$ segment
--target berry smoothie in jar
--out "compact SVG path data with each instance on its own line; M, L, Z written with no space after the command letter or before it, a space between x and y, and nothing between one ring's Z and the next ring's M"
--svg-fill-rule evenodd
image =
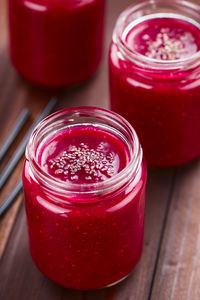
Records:
M111 109L125 117L134 127L140 139L147 162L150 166L162 167L177 166L188 162L200 156L200 140L199 136L200 128L200 6L197 2L176 0L172 1L157 0L153 2L147 1L136 2L121 14L116 24L113 35L113 40L110 48L109 59L110 83L110 93Z
M106 110L92 107L79 107L64 110L56 113L42 121L33 132L26 150L26 158L23 173L23 182L30 249L33 260L41 272L55 282L63 286L75 289L93 289L102 288L117 283L130 273L141 257L143 242L145 203L146 167L143 158L143 153L137 136L131 125L122 117Z
M44 86L51 87L59 87L73 85L81 82L89 78L96 70L100 62L102 54L103 30L104 16L105 0L9 0L9 8L8 6L9 15L10 53L12 62L17 71L25 78L33 83Z

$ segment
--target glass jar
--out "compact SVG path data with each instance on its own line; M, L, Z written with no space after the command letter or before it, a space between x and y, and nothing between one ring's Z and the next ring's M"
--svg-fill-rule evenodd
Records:
M101 60L102 52L103 29L105 0L13 0L9 0L9 18L10 40L10 54L13 64L18 72L26 79L36 84L51 87L69 86L83 81L90 77L97 68Z
M144 223L145 204L146 168L143 158L142 150L135 132L128 122L120 116L107 110L91 107L80 107L68 109L55 113L40 123L34 131L27 146L23 175L23 184L31 254L35 263L42 273L55 282L66 287L77 289L94 289L109 286L121 280L129 274L139 260L142 252ZM121 164L121 169L111 174L105 173L103 168L110 167L111 162L114 169ZM62 170L67 170L68 178L64 177ZM66 154L71 158L66 160ZM46 167L50 162L49 169Z
M113 39L110 49L109 57L111 109L125 117L134 127L141 141L147 163L152 166L162 167L175 166L188 162L200 156L200 140L199 136L200 128L200 6L197 2L177 0L171 1L164 0L148 1L137 1L120 15L116 24L113 35Z

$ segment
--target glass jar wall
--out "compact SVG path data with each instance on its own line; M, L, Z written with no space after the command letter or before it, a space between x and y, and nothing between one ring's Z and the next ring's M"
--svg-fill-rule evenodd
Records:
M126 120L114 113L101 109L85 107L64 110L56 113L41 122L34 131L27 147L23 175L23 181L30 247L32 257L37 266L47 277L64 286L76 289L93 289L105 287L120 281L130 273L140 258L142 251L144 224L145 202L146 169L141 148L136 133Z
M9 17L10 39L10 53L13 64L18 72L25 78L36 84L45 86L56 87L72 85L83 81L92 75L99 65L102 54L103 29L105 0L78 0L74 1L70 0L9 0Z

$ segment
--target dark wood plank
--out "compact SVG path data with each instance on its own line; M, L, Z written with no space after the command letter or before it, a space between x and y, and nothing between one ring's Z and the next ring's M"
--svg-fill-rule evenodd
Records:
M9 214L5 214L7 215L0 219L0 261L3 254L7 244L8 239L12 229L13 223L14 225L15 219L22 201L22 195L20 195L20 197L19 195L10 209Z
M174 300L196 300L200 299L200 225L200 161L196 161L188 166L179 168L171 205L167 222L157 271L156 275L151 299Z

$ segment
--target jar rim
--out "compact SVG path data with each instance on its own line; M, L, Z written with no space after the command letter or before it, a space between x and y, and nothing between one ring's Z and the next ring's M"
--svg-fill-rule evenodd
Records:
M123 31L122 30L123 25L126 21L130 15L137 11L142 10L147 4L147 0L140 1L138 0L127 8L120 14L118 18L114 29L112 38L114 43L117 44L122 54L133 63L145 68L149 67L149 69L158 70L171 70L183 68L183 64L188 66L190 68L194 67L200 64L200 50L190 56L179 59L169 60L164 60L154 59L146 56L132 49L125 43L125 39L123 38L124 32L130 24L127 25ZM182 11L180 13L178 12L170 13L166 11L164 12L159 12L153 11L147 15L137 17L132 23L134 23L133 27L143 21L156 17L154 16L161 17L169 15L168 18L174 18L183 20L187 21L192 24L200 30L200 16L198 22L191 17L183 16ZM198 8L199 13L200 11L200 4L193 2L178 0L174 0L172 4L167 2L167 5L174 9L174 3L180 5L180 8L188 8L193 11ZM165 4L166 1L161 0L157 0L150 3L148 0L148 5L152 6L155 9L152 5Z
M137 134L129 122L117 113L101 108L89 106L83 106L79 107L76 107L64 109L56 112L52 114L39 123L32 133L26 148L26 157L30 164L31 169L36 178L49 190L55 191L59 194L67 195L71 193L77 194L82 196L85 195L91 197L103 194L108 193L111 187L115 190L127 183L130 179L137 175L137 174L142 162L143 154ZM128 151L131 151L130 155L130 159L125 167L121 171L105 181L95 183L77 184L78 183L65 182L52 176L41 167L37 160L35 153L37 145L35 143L39 134L44 134L47 130L48 126L55 124L55 120L60 120L64 117L71 115L71 120L75 117L79 117L81 113L87 115L94 116L100 113L101 117L106 119L104 120L112 120L114 125L124 126L133 141L133 144L131 149L127 147ZM75 126L77 123L74 123Z

